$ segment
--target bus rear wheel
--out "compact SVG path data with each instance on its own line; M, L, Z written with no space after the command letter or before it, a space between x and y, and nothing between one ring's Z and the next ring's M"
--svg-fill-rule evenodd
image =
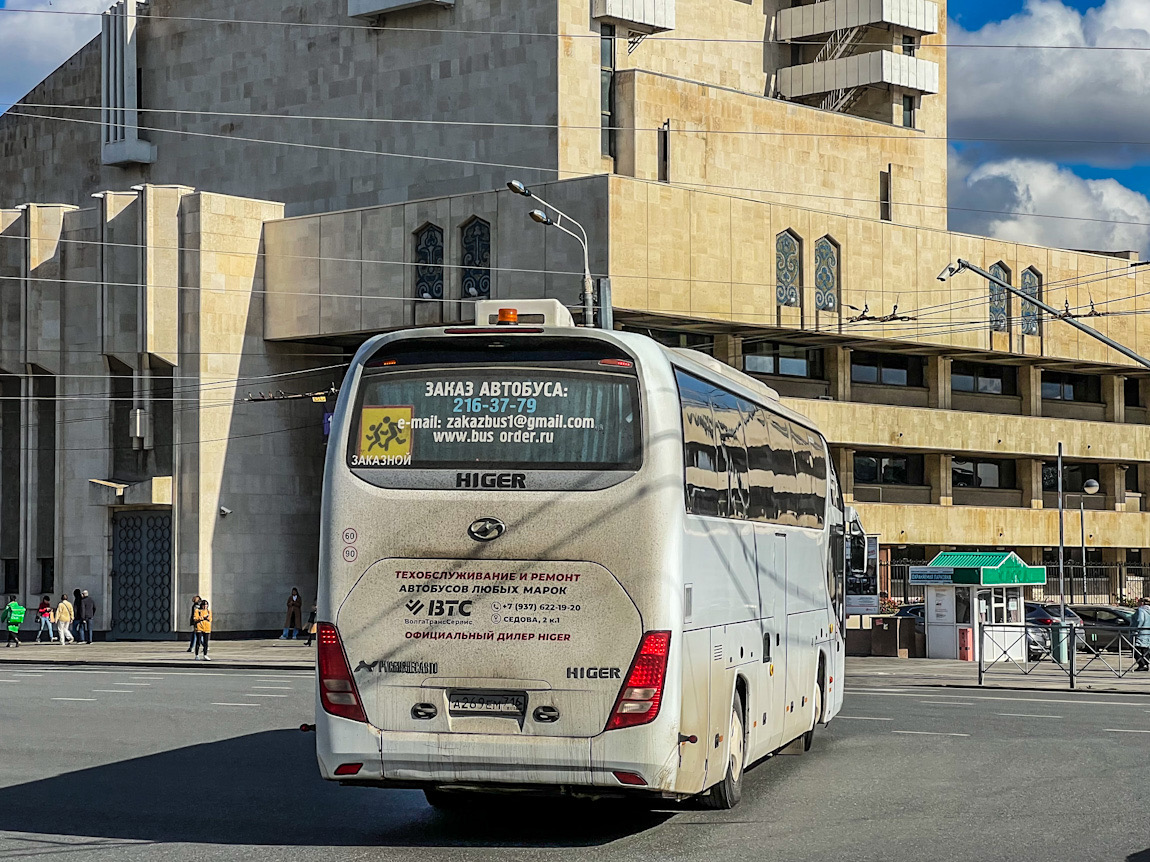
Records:
M816 727L822 717L822 689L820 684L817 682L813 694L813 712L811 728L803 736L803 750L808 751L812 748L814 740Z
M728 810L734 808L741 798L746 752L746 737L741 696L736 692L732 706L729 735L729 755L727 772L723 779L712 787L701 798L702 806L713 809Z

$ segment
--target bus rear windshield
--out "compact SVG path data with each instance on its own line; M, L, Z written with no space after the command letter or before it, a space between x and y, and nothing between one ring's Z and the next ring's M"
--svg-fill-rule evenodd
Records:
M348 465L355 468L442 469L635 470L641 462L637 380L633 375L561 368L491 367L453 367L377 373L364 377L348 446Z

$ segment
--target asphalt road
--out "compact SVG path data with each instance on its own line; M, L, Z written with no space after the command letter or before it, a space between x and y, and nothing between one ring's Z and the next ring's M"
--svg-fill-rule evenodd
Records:
M930 688L854 689L840 718L819 733L812 753L768 759L748 773L742 804L723 814L680 805L653 812L622 805L506 800L470 816L440 814L427 806L419 792L339 788L317 778L311 736L295 729L310 718L312 677L300 671L230 671L201 664L187 670L0 668L0 859L81 857L87 862L343 859L494 860L831 860L1103 860L1150 862L1150 697L1049 692L1027 693Z

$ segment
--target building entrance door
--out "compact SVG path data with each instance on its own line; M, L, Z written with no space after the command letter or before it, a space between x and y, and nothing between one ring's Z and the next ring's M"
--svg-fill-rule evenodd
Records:
M173 631L172 608L171 511L142 510L113 513L112 579L112 625L110 636L119 639L164 637Z

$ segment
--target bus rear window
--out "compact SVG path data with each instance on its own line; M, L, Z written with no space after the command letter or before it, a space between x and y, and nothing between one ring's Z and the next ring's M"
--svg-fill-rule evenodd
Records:
M370 373L362 382L348 449L348 465L354 468L435 469L635 470L641 462L637 380L634 375L560 368L486 367L478 368L456 367Z

